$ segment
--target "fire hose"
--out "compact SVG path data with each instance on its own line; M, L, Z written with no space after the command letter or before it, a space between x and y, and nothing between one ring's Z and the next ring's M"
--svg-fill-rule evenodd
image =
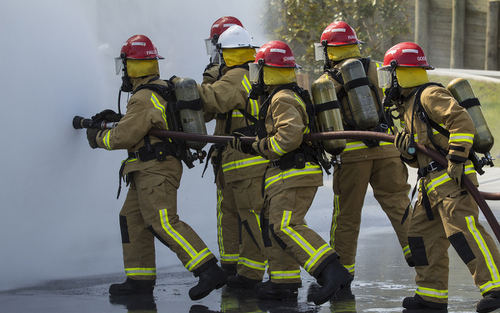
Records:
M500 200L500 193L482 192L464 175L462 181L465 188L471 195L478 205L492 229L498 241L500 242L500 226L486 201L487 200ZM376 132L364 131L337 131L333 132L327 132L308 134L303 139L312 141L338 139L368 139L379 140L389 142L394 142L394 137L393 135ZM171 131L156 129L152 129L148 134L160 137L174 138L184 140L205 142L208 143L225 144L234 138L231 136L217 136ZM73 123L74 128L97 128L104 129L113 127L112 123L102 123L97 125L90 120L75 116ZM441 165L447 168L447 160L440 154L436 151L420 144L415 144L418 151L430 157ZM253 142L255 137L241 137L241 140Z

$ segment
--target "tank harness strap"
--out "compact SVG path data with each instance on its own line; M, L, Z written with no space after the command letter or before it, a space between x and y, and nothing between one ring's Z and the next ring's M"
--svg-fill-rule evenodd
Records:
M368 77L361 77L363 78L358 78L350 81L344 84L343 87L343 88L345 92L346 93L352 89L357 88L363 86L369 86L370 84Z
M315 113L317 114L327 110L336 109L340 108L340 102L337 100L333 100L335 101L331 101L320 104L315 105L314 108Z
M217 180L217 177L219 173L219 171L222 165L222 153L225 149L225 145L215 144L213 144L210 148L207 154L206 164L202 173L202 178L208 166L209 160L213 158L214 179L214 184ZM215 151L216 155L214 156Z
M175 110L178 111L185 109L196 110L200 110L203 108L201 100L201 98L200 98L193 100L189 101L185 101L179 100L177 101L175 106Z
M474 106L480 106L480 102L479 102L478 98L470 98L458 103L458 104L466 109L470 108Z

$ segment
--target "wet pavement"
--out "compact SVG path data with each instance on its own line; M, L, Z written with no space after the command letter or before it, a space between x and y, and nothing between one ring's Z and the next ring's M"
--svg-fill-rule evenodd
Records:
M123 274L112 274L104 276L52 281L32 287L8 291L0 293L0 312L16 313L21 312L26 313L71 312L80 313L103 312L173 312L177 313L246 312L292 313L299 312L337 313L372 312L402 312L401 303L403 298L414 294L414 271L406 265L394 233L386 217L369 192L366 197L358 248L356 275L352 288L357 300L325 304L319 307L307 302L307 288L314 281L306 272L302 273L303 283L297 302L260 302L252 291L232 291L225 287L216 291L200 301L191 301L188 296L188 291L196 282L195 278L180 265L159 269L154 298L134 297L110 299L107 292L109 284L125 280ZM453 249L450 250L449 312L460 313L475 312L475 304L480 298L480 294L474 285L467 269ZM331 212L331 185L319 191L312 210L307 217L310 227L318 231L326 240L328 236ZM499 184L500 170L480 178L484 183L482 190L497 191ZM500 218L500 202L489 202L497 217ZM481 219L482 224L486 226L486 221Z

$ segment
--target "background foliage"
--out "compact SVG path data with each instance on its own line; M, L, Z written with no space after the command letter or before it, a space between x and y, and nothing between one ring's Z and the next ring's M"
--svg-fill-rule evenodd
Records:
M309 73L319 73L322 69L322 64L314 60L314 50L313 43L318 42L325 27L334 21L343 20L350 24L356 31L359 39L366 43L362 46L362 52L364 56L370 56L377 60L382 60L385 51L397 42L393 42L394 38L409 31L408 14L403 2L396 0L269 0L264 18L269 37L275 40L281 40L289 44L293 51L298 63Z

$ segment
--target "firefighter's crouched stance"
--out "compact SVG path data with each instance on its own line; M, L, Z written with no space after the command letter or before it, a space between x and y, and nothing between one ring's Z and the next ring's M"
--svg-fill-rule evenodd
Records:
M383 67L379 68L379 86L386 89L386 97L397 105L405 125L404 130L397 134L395 142L404 160L411 166L419 169L419 196L414 210L409 216L409 243L415 264L417 289L414 296L405 298L403 302L404 312L447 312L448 292L448 249L450 242L473 276L474 282L484 297L477 305L477 311L482 313L492 311L500 307L500 274L498 270L500 263L500 255L495 243L479 222L478 217L478 208L472 197L461 185L463 175L477 185L476 172L468 157L473 144L475 129L471 118L465 109L456 101L448 90L435 83L429 83L426 70L433 68L428 64L422 48L415 43L405 42L396 45L386 52ZM448 159L448 167L443 167L424 154L414 152L415 142L435 149Z
M270 160L264 181L265 197L264 217L262 225L264 241L268 257L270 281L258 285L258 294L260 298L280 299L288 297L297 297L297 289L301 285L300 266L317 279L321 286L309 295L309 300L317 304L325 303L338 289L350 282L351 276L339 262L335 251L315 232L306 225L304 218L312 202L318 187L322 185L322 171L309 143L303 141L303 135L309 132L309 117L306 111L306 103L300 88L296 85L295 69L297 65L291 50L283 41L271 41L260 48L257 53L255 63L250 64L250 78L253 83L252 98L261 95L263 99L259 115L258 138L251 146L243 142L236 136L230 145L246 153L256 153Z
M127 279L124 283L111 285L109 291L111 295L120 295L144 293L151 294L154 288L156 275L154 237L158 238L165 245L175 252L185 267L199 278L199 283L190 289L189 295L193 300L203 298L216 288L222 287L226 281L226 275L217 264L217 260L204 243L190 226L180 220L177 211L177 192L182 174L181 153L182 147L170 140L163 140L147 134L151 128L170 130L175 123L167 100L161 91L169 88L167 82L159 79L159 70L157 60L161 58L153 44L146 36L137 35L130 38L122 48L118 64L122 66L123 78L122 91L133 92L127 106L127 111L114 129L101 131L88 128L87 137L92 148L104 148L108 150L127 149L130 156L122 164L121 174L126 175L131 184L124 204L120 213L120 221L123 249L124 266Z

